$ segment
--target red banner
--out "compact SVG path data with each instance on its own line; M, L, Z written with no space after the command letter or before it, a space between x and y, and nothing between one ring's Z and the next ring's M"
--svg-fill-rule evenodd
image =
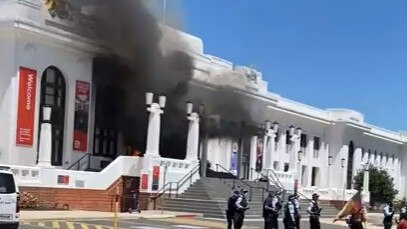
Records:
M147 190L148 188L148 174L142 174L141 177L141 183L140 181L141 185L141 189L143 190Z
M26 146L33 146L34 127L34 123L36 102L36 82L37 74L36 70L20 67L19 72L19 91L18 104L17 123L16 144Z
M63 175L58 175L58 184L67 184L65 185L69 184L69 176Z
M81 81L76 81L76 90L75 111L74 126L74 130L73 149L77 151L86 152L88 143L88 120L89 114L90 92L90 83Z
M158 166L153 166L153 174L152 189L153 191L157 191L159 187L160 170L160 167Z

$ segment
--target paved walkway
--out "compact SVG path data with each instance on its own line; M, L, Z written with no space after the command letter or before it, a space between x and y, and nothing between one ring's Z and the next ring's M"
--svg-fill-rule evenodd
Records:
M56 219L78 219L101 218L113 218L115 213L108 212L86 211L21 211L20 216L22 220L33 220ZM177 218L180 217L189 218L198 217L202 216L200 214L188 213L177 212L163 211L165 212L160 211L156 211L152 210L153 211L143 211L140 213L119 213L118 216L121 219L136 219L140 218L147 219Z
M94 219L105 219L114 217L114 213L105 212L87 211L21 211L21 218L23 221L38 220L51 220L56 219L63 220ZM174 212L166 211L143 211L140 213L119 213L118 216L121 219L151 219L162 220L176 218L181 221L187 223L195 222L199 225L196 226L209 226L212 228L217 228L222 227L223 223L216 220L207 220L207 221L200 219L190 220L196 218L201 218L201 214L187 213ZM368 216L368 223L365 225L370 229L374 229L383 228L382 223L382 214L374 213L370 213ZM321 223L328 225L332 225L346 227L346 223L343 221L333 223L333 219L327 218L321 218ZM261 222L262 218L255 221ZM306 217L304 217L304 221L308 221ZM211 225L207 225L210 221Z

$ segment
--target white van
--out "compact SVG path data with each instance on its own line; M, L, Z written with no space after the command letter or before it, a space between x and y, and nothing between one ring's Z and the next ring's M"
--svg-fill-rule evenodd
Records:
M19 226L20 217L19 216L19 196L18 187L16 183L14 175L8 167L4 167L0 166L0 229L17 229Z

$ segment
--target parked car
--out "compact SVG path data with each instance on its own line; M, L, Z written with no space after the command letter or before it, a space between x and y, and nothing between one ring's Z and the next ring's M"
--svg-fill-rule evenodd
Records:
M5 229L16 229L19 227L20 217L19 200L20 200L18 188L14 175L11 171L9 167L0 167L0 228Z

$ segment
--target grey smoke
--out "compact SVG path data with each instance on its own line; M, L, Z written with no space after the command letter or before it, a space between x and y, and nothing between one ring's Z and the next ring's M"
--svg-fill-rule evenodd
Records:
M257 125L255 118L264 111L260 110L264 104L254 99L237 93L230 87L223 87L216 90L209 90L191 83L194 66L193 60L184 50L188 46L177 34L170 30L163 30L156 19L151 13L142 0L98 0L99 7L93 11L92 16L97 18L95 37L99 39L108 52L95 60L94 80L101 87L118 88L117 93L113 93L114 88L97 98L102 104L97 111L109 115L104 115L100 122L119 129L126 137L125 142L136 142L136 147L143 150L145 146L147 115L145 103L145 92L164 93L167 97L167 103L162 123L162 155L181 159L185 154L187 123L185 111L185 100L193 100L197 106L200 102L205 105L207 115L218 115L221 121L213 120L206 122L206 130L213 136L230 136L237 137L255 132Z

